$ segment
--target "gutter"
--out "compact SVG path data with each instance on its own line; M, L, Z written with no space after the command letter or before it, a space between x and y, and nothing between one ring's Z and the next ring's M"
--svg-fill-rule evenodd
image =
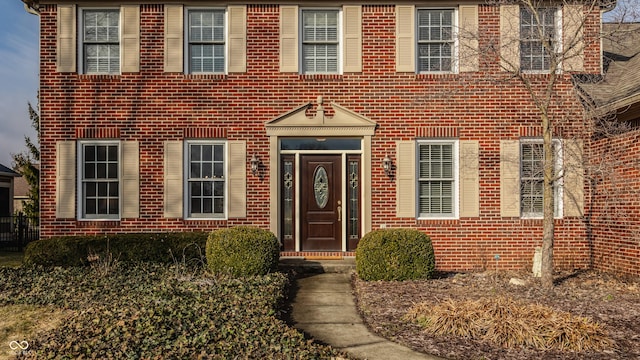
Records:
M39 16L39 5L37 0L22 0L24 4L24 8L27 13L34 15Z

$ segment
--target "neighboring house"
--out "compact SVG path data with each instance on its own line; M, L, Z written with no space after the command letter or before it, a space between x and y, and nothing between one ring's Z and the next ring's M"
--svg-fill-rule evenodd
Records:
M540 177L529 170L540 161L540 115L526 90L503 68L516 66L534 80L548 77L548 58L536 39L522 37L533 17L516 6L479 2L362 2L226 2L191 1L186 5L171 2L99 1L49 1L40 3L41 238L72 234L207 230L238 225L251 225L271 229L282 242L284 256L352 255L361 236L375 229L398 227L418 228L432 237L438 269L529 268L542 236ZM555 258L557 266L582 268L590 265L588 229L583 219L586 189L579 172L573 179L556 184ZM558 75L558 106L570 121L555 130L556 150L582 149L575 135L584 132L583 109L574 92L572 74L601 75L600 42L585 42L586 46ZM572 15L587 21L580 33L593 38L600 29L600 11L559 3L542 14L556 43L563 43ZM496 48L500 43L504 61L483 55L482 49ZM557 160L579 167L580 162L569 156L557 156ZM474 40L460 34L479 34Z
M640 274L640 27L640 23L632 24L604 24L602 33L615 35L605 37L603 44L605 62L605 74L601 81L581 84L591 111L594 116L629 124L622 133L618 130L615 136L610 137L596 136L593 147L594 161L591 165L595 174L593 197L588 218L591 226L590 242L593 253L592 263L595 267L604 270Z
M24 177L20 177L15 179L14 183L13 204L13 208L15 212L21 212L23 207L23 201L28 200L28 194L30 187Z
M20 178L20 174L5 166L0 164L0 217L8 217L13 215L14 209L13 199L14 193L14 186L15 178Z

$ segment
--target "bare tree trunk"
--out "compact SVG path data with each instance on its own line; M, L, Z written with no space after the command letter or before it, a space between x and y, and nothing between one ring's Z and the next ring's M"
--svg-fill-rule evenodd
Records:
M555 166L551 123L545 108L542 113L543 141L543 155L544 173L543 196L543 229L542 250L541 279L543 288L548 290L553 288L553 275L554 271L553 260L554 236L555 225L554 220L554 192Z

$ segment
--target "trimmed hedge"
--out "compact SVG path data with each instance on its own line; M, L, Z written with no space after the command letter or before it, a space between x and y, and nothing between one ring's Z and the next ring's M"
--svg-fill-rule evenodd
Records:
M356 250L356 270L359 277L366 281L384 280L389 281L400 281L430 278L435 269L435 258L431 240L425 233L414 229L383 229L370 232L361 239Z
M204 251L208 234L204 232L178 232L174 233L144 233L54 237L29 243L25 251L24 264L30 266L81 266L90 264L87 257L91 254L106 255L109 251L115 260L129 262L149 262L170 263L176 261L204 260Z
M246 276L264 275L277 270L280 245L275 235L269 231L253 227L241 226L232 228L215 230L208 237L206 248L207 263L210 270L215 273L230 274L237 277Z

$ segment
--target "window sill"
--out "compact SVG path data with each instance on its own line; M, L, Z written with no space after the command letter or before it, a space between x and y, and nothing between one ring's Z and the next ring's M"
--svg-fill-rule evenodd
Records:
M419 73L415 74L415 79L418 80L441 79L456 79L458 78L460 74L452 72L430 72L426 73Z
M340 80L344 79L342 74L335 73L337 74L299 74L299 78L302 80Z
M185 79L198 79L217 80L226 80L227 78L227 74L219 73L194 73L190 74L184 74Z

